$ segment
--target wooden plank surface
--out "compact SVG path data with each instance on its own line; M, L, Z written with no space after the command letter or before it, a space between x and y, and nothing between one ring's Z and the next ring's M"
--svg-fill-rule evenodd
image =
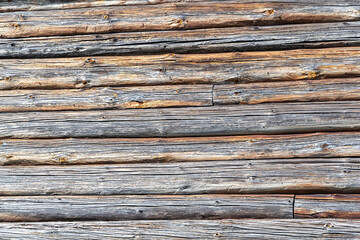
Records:
M213 137L171 138L119 139L56 139L46 140L6 139L0 140L0 165L4 165L75 164L114 163L152 162L155 164L159 162L208 161L237 160L287 158L332 157L360 157L360 148L358 143L360 139L360 133L356 132L349 133L327 133L280 135L253 135L247 136Z
M246 27L200 29L190 30L157 31L118 33L90 35L61 36L6 39L0 39L0 58L22 58L69 57L111 55L171 53L197 53L241 51L279 50L283 49L337 47L360 46L359 36L360 22L356 21L354 22L319 23L311 24L301 24L266 26Z
M344 79L307 80L299 81L269 82L231 85L214 85L214 104L250 104L284 102L296 102L319 101L353 100L360 100L360 78L346 78Z
M360 103L356 101L343 102L305 103L291 103L247 105L222 106L183 108L141 109L88 111L36 112L1 113L0 138L65 138L74 137L79 138L90 137L94 138L103 137L169 137L192 136L208 136L254 134L270 134L299 133L323 131L354 131L360 129Z
M0 89L36 88L40 89L45 88L49 89L62 88L83 88L104 86L142 85L196 83L238 83L272 81L291 81L308 79L350 77L360 76L359 60L360 48L355 47L347 48L308 49L280 51L216 53L208 54L169 54L159 55L94 57L33 59L7 59L0 60Z
M41 11L23 11L15 13L2 13L2 18L0 22L0 37L5 38L82 34L106 33L111 32L161 30L240 26L249 25L261 25L295 23L344 21L358 20L360 5L355 2L349 5L341 4L335 1L331 1L331 5L326 6L315 2L299 3L292 3L269 1L262 3L257 2L215 1L208 2L184 2L155 5L117 6Z
M331 195L297 195L296 198L294 208L294 218L341 218L351 219L360 218L360 195L352 194L333 194Z
M25 197L0 197L1 210L0 217L0 221L36 221L97 220L107 220L105 221L122 220L189 219L259 218L293 218L293 195L211 195L171 196L161 195L155 196L127 195L125 196L65 196Z
M190 2L220 2L217 0L114 0L100 1L96 0L80 1L60 1L46 0L38 1L20 0L15 1L8 1L0 2L0 12L30 11L64 9L80 8L97 7L113 6L132 5L137 5L158 4L167 3ZM332 6L337 1L325 1L317 1L318 5L325 6ZM263 0L237 0L238 3L263 3ZM343 6L349 6L356 5L358 2L355 0L348 0L342 3ZM277 0L276 3L295 3L299 4L299 2L295 0ZM314 2L310 0L302 0L300 4L313 4ZM234 0L221 0L223 1L234 2Z
M212 106L212 85L176 85L174 86L158 86L111 88L56 90L14 90L0 91L0 112L38 111L51 110L68 110L111 109L146 108L173 107L204 106Z
M360 220L332 219L267 219L263 220L259 219L254 219L238 220L230 219L228 220L181 220L135 221L81 222L11 223L0 223L0 232L1 236L8 239L21 237L35 239L93 239L172 239L254 239L320 239L355 239L360 238L360 234L358 230L360 226Z
M43 111L78 110L117 109L144 108L177 107L206 106L230 104L250 104L284 102L295 102L349 100L360 100L360 78L347 78L345 79L305 80L301 81L263 82L261 83L213 85L177 85L130 87L116 87L81 89L47 90L6 90L0 91L0 112Z
M360 193L359 172L359 158L337 158L319 159L308 158L304 159L277 159L229 161L168 163L154 164L154 163L110 165L49 166L4 166L0 168L2 179L0 190L1 195L90 195L165 194L200 194L209 193L214 194L227 193L258 194L273 193L277 194L282 193Z
M97 7L118 6L137 5L158 4L162 3L183 2L192 2L203 1L201 0L113 0L99 1L95 0L81 1L72 1L74 0L66 1L60 1L46 0L38 1L20 0L15 1L6 1L0 2L0 12L6 12L29 11L44 11L60 9L67 9L82 8ZM212 1L208 0L206 1Z

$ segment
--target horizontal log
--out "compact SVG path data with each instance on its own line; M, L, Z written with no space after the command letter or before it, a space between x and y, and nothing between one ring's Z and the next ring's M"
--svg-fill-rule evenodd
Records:
M100 165L56 166L4 166L0 168L0 175L2 179L0 187L0 195L6 196L15 195L118 195L179 194L237 194L264 194L272 193L276 194L285 193L360 193L360 184L358 180L360 176L358 169L360 162L359 158L339 158L317 159L307 158L305 159L279 159L227 161L167 163L157 164L150 163L144 164Z
M354 195L335 194L331 195L300 195L296 196L294 208L294 214L295 218L356 218L360 218L360 195Z
M128 195L126 196L113 196L109 197L93 196L83 196L79 197L73 196L47 197L0 197L1 210L0 217L0 221L47 221L86 220L139 220L170 219L210 219L239 218L293 218L293 195L206 195L176 196L150 196Z
M208 2L184 2L155 5L117 6L41 11L23 11L15 13L3 13L0 23L0 38L13 38L22 37L102 33L132 31L138 31L184 29L243 26L248 25L261 25L295 23L346 21L358 20L360 5L356 2L345 5L332 0L332 5L322 5L316 2L308 2L308 4L271 1L263 3L256 2L216 1Z
M111 88L87 89L53 90L10 90L0 91L0 112L38 111L51 110L63 110L116 109L143 108L175 107L198 106L212 106L212 85L176 85L174 86L158 86Z
M345 79L308 80L302 81L266 82L245 84L227 85L214 85L214 104L253 104L264 103L287 102L327 101L346 100L360 100L360 78L347 78Z
M76 1L72 0L68 1L60 1L46 0L38 1L20 0L15 1L4 1L0 2L0 12L5 12L28 11L40 11L62 9L84 8L95 7L100 7L128 5L135 5L158 4L162 3L183 2L183 1L190 2L196 2L202 0L114 0L98 1L94 0L82 1Z
M197 53L241 51L280 50L300 48L338 47L359 46L360 42L359 38L360 22L342 22L338 23L300 24L254 27L216 28L205 29L162 31L116 33L107 34L64 36L42 37L7 39L0 39L0 58L29 58L62 57L97 56L102 55L145 54L165 53L169 52L174 53Z
M355 131L360 129L360 103L356 101L344 102L302 103L292 103L224 106L177 108L112 110L32 112L8 113L1 113L0 138L66 138L73 137L77 138L132 137L177 137L233 135L252 134L269 134L300 133L326 131Z
M215 85L177 85L133 87L96 88L86 89L54 90L6 90L0 91L0 112L43 111L72 110L120 109L143 108L176 107L207 106L229 104L256 104L260 103L322 101L349 100L360 100L360 78L347 78L345 79L309 80L303 81L264 82L260 83Z
M33 223L0 223L0 233L2 237L6 239L19 238L44 239L106 239L110 238L119 239L129 239L133 238L144 239L214 239L218 238L231 239L276 239L355 239L360 237L359 230L360 224L360 220L330 219L262 219L254 219L238 220L230 219L228 220L181 220L133 221L87 222L49 222L43 223L39 222Z
M99 7L114 6L129 5L136 5L157 4L166 3L189 2L209 2L213 1L217 2L219 0L118 0L96 1L97 0L79 1L70 0L68 1L58 1L46 0L38 1L20 0L15 1L6 1L0 2L0 12L30 11L48 10L63 9L80 8ZM325 6L332 6L337 1L317 1L318 5ZM237 3L263 3L263 0L238 0ZM350 6L359 3L355 0L348 0L342 4L345 6ZM276 3L298 3L298 1L294 0L277 0ZM302 0L301 3L304 4L314 3L310 0ZM234 1L232 0L221 0L224 1Z
M360 76L360 69L359 65L360 57L360 48L356 47L343 48L308 49L281 51L232 53L195 54L177 54L130 56L104 56L94 57L35 59L0 59L0 89L37 88L45 88L49 89L60 88L81 88L105 86L144 85L194 83L239 83L273 81L286 81L325 78L351 77Z
M129 139L63 139L41 140L5 139L0 141L0 165L6 165L81 164L108 163L163 162L168 162L224 160L291 158L326 157L360 157L360 133L328 133L281 135L261 135L222 137L163 138Z

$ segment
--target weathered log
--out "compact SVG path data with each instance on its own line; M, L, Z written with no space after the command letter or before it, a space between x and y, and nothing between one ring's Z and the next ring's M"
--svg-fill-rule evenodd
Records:
M262 194L273 193L277 194L284 193L360 193L360 174L358 170L360 162L359 158L317 159L308 158L304 159L279 159L227 161L167 163L157 164L150 163L144 164L100 165L54 166L4 166L0 168L1 183L0 188L0 195L117 195L179 194L220 194L225 193Z
M360 133L318 133L314 134L278 135L262 135L223 137L164 138L128 139L63 139L41 140L5 139L0 141L0 165L77 164L112 163L159 162L227 160L250 159L299 158L318 157L360 157Z
M348 194L334 194L330 195L297 195L296 198L294 208L294 217L297 218L349 218L360 218L360 195Z
M271 134L300 133L326 131L354 131L360 129L360 103L356 101L343 102L301 103L262 104L256 105L242 105L180 108L145 109L108 110L78 111L25 112L15 113L0 113L1 124L0 129L0 138L65 138L74 137L78 138L133 137L180 137L255 134Z
M214 85L214 104L249 104L283 102L289 102L324 101L347 100L360 100L360 78L347 78L345 79L337 79L315 80L298 81L270 82L230 85Z
M44 0L38 1L20 0L15 1L0 1L0 12L31 11L65 9L79 8L100 7L130 5L135 5L158 4L162 3L183 2L200 2L204 0L114 0L98 1L94 0L82 1L70 0L64 1ZM210 1L212 0L205 0Z
M235 239L271 239L275 240L282 239L355 239L360 238L360 234L358 230L360 227L360 220L330 219L256 219L236 220L232 219L230 220L170 220L136 221L80 222L12 223L0 223L0 234L5 239L64 239L68 240L77 239L91 240L100 239L158 239Z
M282 51L231 53L197 54L176 54L133 56L124 56L84 58L18 59L7 59L0 60L0 89L35 88L78 88L104 86L169 84L194 83L238 83L271 81L296 80L339 77L360 76L360 48L355 47L347 48L307 49Z
M43 37L8 39L0 39L0 58L24 58L67 57L110 55L170 53L197 53L241 51L280 50L300 48L316 48L325 47L356 46L360 46L360 22L344 22L338 23L300 24L254 27L220 28L200 29L184 31L183 30L171 31L158 31L134 33L120 33L89 35Z
M300 3L291 3L272 1L262 3L256 2L216 1L208 2L190 2L171 3L156 5L146 5L99 7L42 11L23 11L15 13L2 13L2 18L0 22L0 37L5 38L82 34L105 33L111 32L183 29L242 26L249 25L261 25L295 23L346 21L358 20L360 5L356 2L347 6L332 0L330 5L323 5L316 2Z
M156 4L167 3L190 2L212 2L210 1L218 2L218 0L118 0L96 1L97 0L79 1L72 0L62 1L44 0L40 1L22 0L15 1L4 1L0 2L0 12L30 11L45 10L66 9L77 8L100 7L112 6L131 5L137 5ZM333 3L339 4L335 1L317 1L319 6L331 6L335 4ZM263 0L237 0L238 3L263 3ZM358 2L355 0L348 0L342 3L343 6L348 6L357 5ZM276 3L295 3L299 4L299 2L295 0L277 0ZM310 0L302 0L300 4L314 4L314 2ZM220 0L223 2L227 1L234 2L234 0Z
M0 112L42 111L73 110L118 109L143 108L176 107L203 106L220 105L227 104L249 104L283 102L310 101L360 100L360 78L348 78L346 79L337 79L294 81L293 82L287 81L271 83L266 82L260 83L229 85L207 85L190 85L158 86L111 88L103 88L64 90L6 90L0 91Z
M116 109L143 108L176 107L199 106L212 106L212 85L176 85L174 86L159 86L111 88L91 89L49 90L14 90L0 91L0 112L38 111L51 110L63 110Z
M73 196L47 197L0 197L1 210L0 217L0 221L47 221L86 220L127 220L182 219L210 219L241 218L293 218L293 195L211 195L169 196L163 195L157 196L153 196L125 195L127 196L113 196L109 197L99 196L83 196L79 197Z

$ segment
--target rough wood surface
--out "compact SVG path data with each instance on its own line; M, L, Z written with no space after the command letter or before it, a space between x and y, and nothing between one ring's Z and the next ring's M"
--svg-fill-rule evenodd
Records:
M259 194L272 193L278 194L283 193L360 193L360 184L358 180L360 176L359 166L360 162L359 158L339 158L317 159L308 158L304 159L280 159L198 162L166 163L156 164L152 163L112 165L45 166L4 166L0 168L2 179L0 190L0 195L93 195L140 194L199 194L210 193L214 194L227 193Z
M40 0L42 1L34 0L21 0L13 1L9 0L0 2L0 12L27 11L47 10L64 9L79 8L98 7L113 6L130 5L137 5L158 4L167 3L190 2L220 2L217 0L108 0L104 1L98 0L78 1L72 0L63 1L59 0ZM331 6L339 3L333 0L332 1L326 0L328 1L317 1L319 6ZM263 3L264 0L238 0L235 2L242 3ZM341 4L344 6L348 6L357 5L358 2L355 0L347 0ZM299 1L293 0L276 0L276 3L295 3L299 4ZM310 0L302 0L300 3L304 5L307 4L313 4L314 2ZM220 0L223 2L227 1L234 2L234 0Z
M242 105L180 108L145 109L111 110L32 112L8 113L0 113L0 118L2 122L0 126L0 138L65 138L74 137L78 138L119 137L172 137L233 135L252 134L269 134L300 133L324 131L354 131L360 129L360 103L356 101L343 102L301 103L262 104L256 105Z
M217 53L209 54L175 54L132 56L115 56L67 58L33 59L0 59L0 89L35 88L80 88L105 86L171 84L192 83L238 83L272 81L290 81L297 80L339 77L351 77L360 76L360 69L359 65L360 57L360 48L356 47L347 48L307 49L280 51Z
M159 219L199 219L250 218L293 218L293 195L211 195L171 196L162 195L158 196L153 196L127 195L125 196L113 196L109 197L93 196L83 196L31 197L0 197L1 210L0 217L0 221L55 221L78 220L139 220L146 219L150 220Z
M26 11L3 13L0 23L0 37L5 38L40 36L86 34L131 31L186 29L217 27L226 27L252 25L261 25L293 23L325 22L358 20L360 16L359 11L360 7L359 3L344 4L333 1L331 5L322 5L315 2L299 3L269 1L262 3L256 2L216 1L208 2L190 2L169 3L157 5L146 5L99 7L42 11Z
M347 78L345 79L337 79L294 81L251 83L247 84L205 85L177 85L133 87L115 87L83 89L57 90L6 90L0 91L0 112L42 111L77 110L114 109L147 108L174 107L207 106L229 104L250 104L284 102L328 101L343 100L360 100L360 78Z
M5 12L28 11L42 11L60 9L84 8L95 7L119 6L136 5L159 4L163 3L182 2L200 2L203 0L105 0L107 1L95 0L82 1L70 0L65 1L57 0L43 0L39 1L29 0L19 0L13 1L4 1L0 2L0 12ZM208 0L206 1L212 1Z
M275 240L282 239L356 239L360 238L359 227L360 229L360 220L330 219L308 219L304 220L300 219L255 219L237 220L231 219L229 220L169 220L139 221L78 222L14 223L0 223L0 235L6 239L66 239L70 240L75 239L93 240L98 239L166 239L235 239L271 239Z
M296 198L294 208L294 217L299 218L346 218L351 219L356 218L360 218L360 195L348 194L335 194L331 195L297 195Z
M360 78L346 78L344 79L309 80L301 81L268 82L258 83L243 84L229 85L214 85L214 104L249 104L283 102L295 102L318 101L352 100L360 100Z
M0 91L0 112L38 111L51 110L63 110L116 109L141 108L176 107L199 106L212 106L212 85L176 85L174 86L158 86L111 88L85 89L49 90L14 90Z
M360 46L359 36L360 22L341 22L339 23L329 23L285 25L250 27L198 29L194 30L161 31L117 33L107 34L66 36L42 37L7 39L0 39L0 58L71 57L109 55L141 54L168 53L201 53L216 52L239 51L252 51L285 49L306 48L335 47L344 46Z
M172 138L121 139L63 139L41 140L4 139L0 141L0 165L77 164L111 163L160 162L191 161L216 161L245 159L303 158L314 157L360 157L360 148L358 143L360 139L360 133L317 133L315 134L277 135L254 135L248 136L214 137Z

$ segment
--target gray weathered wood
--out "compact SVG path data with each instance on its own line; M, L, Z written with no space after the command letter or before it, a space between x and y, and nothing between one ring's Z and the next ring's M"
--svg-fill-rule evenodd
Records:
M347 78L345 79L308 80L302 81L268 82L230 85L214 85L214 104L246 104L269 103L273 102L320 101L351 100L360 100L360 78Z
M38 111L51 110L63 110L116 109L139 108L179 107L194 106L212 106L212 85L176 85L174 86L157 86L135 87L111 88L85 89L49 90L14 90L0 91L0 112Z
M300 195L296 196L294 208L294 216L297 218L349 218L360 218L360 195L350 194L334 194L330 195Z
M2 18L0 22L0 37L5 38L81 34L101 33L131 31L183 29L253 25L261 25L276 24L343 21L359 20L360 5L356 1L345 5L333 0L331 5L322 5L316 2L307 2L307 4L270 1L263 3L256 2L216 1L208 2L189 2L169 3L157 5L146 5L99 7L42 11L22 11L14 13L2 13Z
M54 166L1 166L0 171L1 180L0 195L82 195L153 194L173 194L240 193L246 194L283 193L360 193L360 184L358 180L360 176L359 166L360 162L359 158L339 158L317 159L308 158L304 159L280 159L198 162L166 163L156 164L152 163L144 164L100 165Z
M0 197L1 212L0 215L0 221L43 221L80 220L137 220L146 219L150 220L159 219L210 219L239 218L293 218L293 195L212 195L168 196L165 195L153 196L127 195L125 196L113 196L109 197L99 196L61 196L53 197L49 196L41 197Z
M222 137L163 138L127 139L61 139L41 140L5 139L0 141L0 165L77 164L112 163L158 162L228 160L249 159L298 158L317 157L360 157L360 133L328 133L281 135L261 135Z
M157 4L166 3L189 2L209 2L213 1L217 2L219 0L113 0L99 1L95 0L81 1L70 0L66 1L55 0L44 0L40 1L24 0L18 0L16 1L4 1L0 2L0 12L28 11L46 10L65 9L77 8L98 7L112 6L131 5L136 5ZM331 6L339 3L334 0L328 1L330 0L321 0L317 1L319 6ZM264 0L237 0L238 3L264 3ZM341 4L344 6L349 6L356 5L358 2L355 0L347 0ZM299 4L298 0L277 0L276 3L295 3ZM302 0L300 4L313 4L314 2L310 0ZM225 1L234 2L234 0L220 0Z
M170 84L193 83L238 83L272 81L288 81L310 79L340 77L349 77L360 76L360 48L356 47L343 48L308 49L281 51L230 53L196 54L172 54L158 55L98 57L61 58L39 59L0 59L0 89L35 88L81 88L103 86Z
M89 137L157 137L204 136L253 134L269 134L298 133L324 131L352 131L360 129L360 102L354 101L344 102L301 103L262 104L256 105L244 105L201 107L177 108L147 109L109 110L80 111L0 113L0 138L63 138L74 137L78 138Z
M95 0L79 1L73 0L67 1L55 0L43 0L39 1L23 0L18 0L14 1L0 1L0 12L5 12L28 11L43 11L47 10L64 9L82 8L97 7L117 6L138 5L155 4L177 2L198 2L203 0L113 0L99 1ZM208 0L206 1L212 1Z
M263 219L254 219L238 220L231 219L227 220L171 220L143 221L77 222L15 223L0 223L0 233L3 238L8 239L66 239L71 240L76 239L93 240L97 239L101 240L106 239L171 239L232 239L236 240L241 239L271 239L275 240L282 239L356 239L360 238L359 227L360 229L360 220L330 219Z
M360 22L342 22L337 23L300 24L254 27L219 28L188 30L140 32L136 33L119 33L91 35L62 36L7 39L0 39L0 58L17 58L87 56L162 53L168 52L177 53L200 53L234 51L251 51L285 49L304 48L334 47L345 46L360 46Z
M250 104L280 102L309 101L359 100L360 100L360 78L348 78L344 79L310 80L302 81L265 82L261 83L214 85L195 85L155 86L112 88L74 89L68 90L6 90L0 91L0 112L8 112L62 110L80 110L113 109L146 108L202 106L210 106L214 103L216 105L229 104Z

